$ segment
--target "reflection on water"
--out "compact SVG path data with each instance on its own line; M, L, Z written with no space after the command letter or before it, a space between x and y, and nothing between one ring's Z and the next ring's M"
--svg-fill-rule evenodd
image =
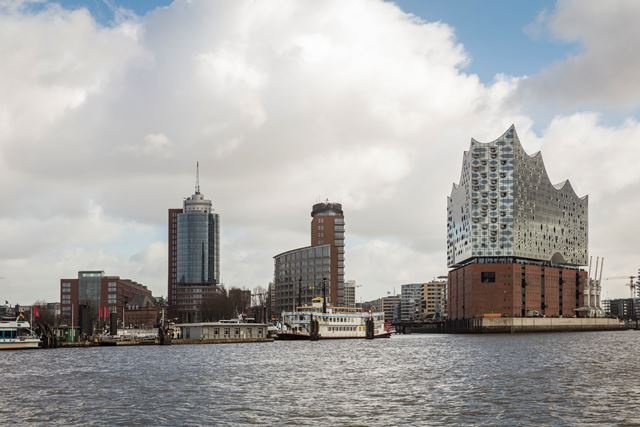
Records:
M506 335L409 335L371 341L280 342L255 344L65 349L0 353L1 384L0 423L88 424L269 424L434 425L443 424L526 425L627 424L640 423L640 384L637 373L640 366L640 331Z

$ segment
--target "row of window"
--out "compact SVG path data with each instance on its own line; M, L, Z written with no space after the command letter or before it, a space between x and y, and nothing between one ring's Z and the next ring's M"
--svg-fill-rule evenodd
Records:
M217 327L213 329L214 335L217 339L220 335L220 328ZM229 337L230 335L230 328L223 328L224 337ZM253 337L253 328L248 328L247 327L246 332L249 337ZM234 328L234 337L239 337L240 335L240 328ZM257 328L258 336L262 336L263 334L263 329L261 328Z
M364 329L363 327L349 326L343 326L331 327L332 326L328 327L328 331L354 331L358 330L363 331Z
M0 339L15 339L16 337L16 331L14 330L0 330Z

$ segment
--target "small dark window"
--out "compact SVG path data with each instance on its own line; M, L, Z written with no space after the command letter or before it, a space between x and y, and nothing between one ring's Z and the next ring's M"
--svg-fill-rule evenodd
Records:
M493 283L496 281L495 278L495 272L481 272L481 282L484 283Z

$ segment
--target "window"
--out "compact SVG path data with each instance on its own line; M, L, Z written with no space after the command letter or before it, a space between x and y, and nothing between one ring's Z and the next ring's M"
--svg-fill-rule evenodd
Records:
M495 272L481 272L481 283L495 283Z

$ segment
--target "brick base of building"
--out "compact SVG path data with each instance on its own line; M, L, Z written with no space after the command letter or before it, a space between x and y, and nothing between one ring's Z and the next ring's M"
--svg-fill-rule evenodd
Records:
M576 317L576 309L582 305L584 288L587 278L587 272L574 268L543 265L539 263L520 261L512 262L472 263L450 271L448 277L448 315L450 320L469 319L487 317L528 317L535 316L558 317Z

